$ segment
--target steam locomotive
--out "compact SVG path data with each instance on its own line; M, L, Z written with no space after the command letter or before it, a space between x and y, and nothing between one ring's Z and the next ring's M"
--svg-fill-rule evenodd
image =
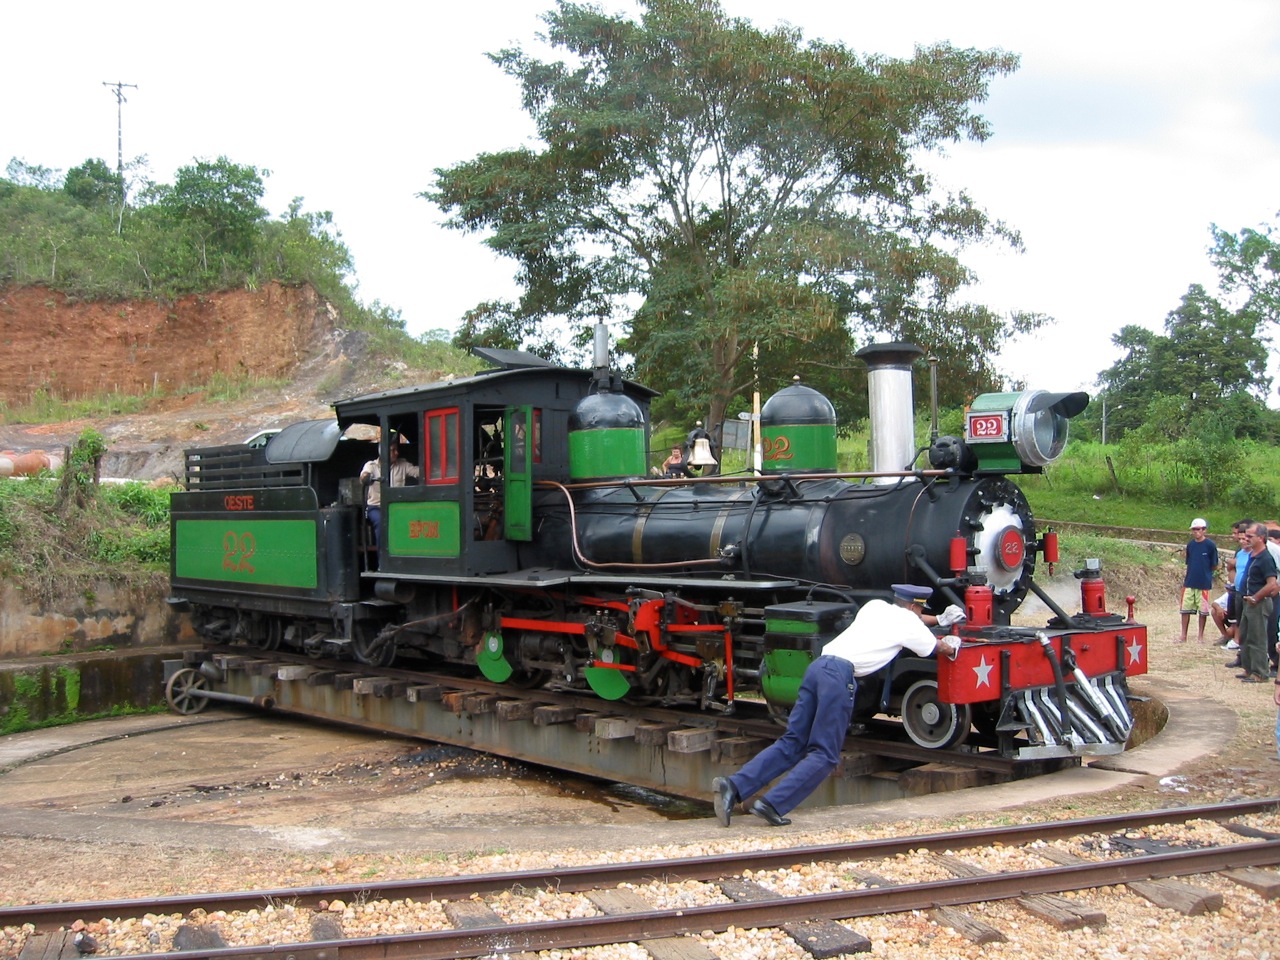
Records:
M266 442L186 451L186 491L172 495L172 597L209 641L344 657L379 666L464 668L511 687L591 691L598 697L729 713L753 703L785 718L806 666L869 598L890 596L890 583L910 582L934 588L933 611L956 603L967 613L955 661L902 655L859 685L855 723L880 715L900 718L907 735L922 747L953 748L971 738L1015 759L1121 752L1133 726L1126 678L1146 670L1146 628L1106 609L1105 588L1096 562L1081 570L1081 610L1069 614L1034 582L1037 563L1058 561L1053 532L1038 535L1028 501L1009 475L1039 471L1062 454L1069 419L1085 409L1087 394L1033 392L983 394L967 409L965 437L937 437L927 446L927 466L916 466L911 368L923 351L910 344L878 344L858 353L868 367L872 428L872 471L837 472L835 408L822 394L798 382L774 394L761 409L762 468L750 474L652 477L648 466L650 389L614 374L600 334L594 371L561 368L519 351L477 350L494 368L473 376L357 397L335 404L335 418L289 425ZM420 483L381 487L382 535L375 541L363 509L362 464L379 459L386 479L392 439L419 468ZM1041 629L1012 625L1011 616L1031 591L1054 612Z

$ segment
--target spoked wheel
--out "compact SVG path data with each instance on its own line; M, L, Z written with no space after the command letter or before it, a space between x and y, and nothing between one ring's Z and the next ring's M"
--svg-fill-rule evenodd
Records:
M397 651L395 640L391 636L379 639L380 630L377 624L368 622L357 622L352 625L353 632L352 641L352 653L359 662L376 667L389 667L396 658Z
M901 718L906 731L911 740L920 746L933 749L944 749L962 744L969 734L972 718L970 706L966 704L958 705L941 702L938 697L937 682L932 679L921 679L912 684L904 695L901 708Z
M191 668L185 668L173 674L166 685L165 694L170 708L178 714L189 715L202 711L209 703L209 698L200 695L200 691L208 691L208 680L196 670Z

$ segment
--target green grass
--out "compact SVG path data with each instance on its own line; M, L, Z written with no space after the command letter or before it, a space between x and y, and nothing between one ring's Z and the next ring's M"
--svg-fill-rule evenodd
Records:
M94 396L70 399L62 399L43 390L37 390L28 403L13 405L0 401L0 424L34 424L135 414L143 412L150 397L111 393L106 393Z

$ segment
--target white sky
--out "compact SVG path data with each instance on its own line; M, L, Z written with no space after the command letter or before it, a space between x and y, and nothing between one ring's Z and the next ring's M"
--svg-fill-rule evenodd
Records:
M400 308L411 332L455 328L462 313L481 300L512 296L512 265L492 257L477 237L441 228L442 212L415 194L430 187L437 167L527 142L533 128L519 108L519 88L482 55L510 45L532 46L550 0L496 0L468 5L438 2L154 2L6 4L6 56L1 59L0 170L12 156L65 171L91 157L117 162L116 98L103 82L134 83L124 108L124 159L147 154L153 179L171 183L177 167L218 156L271 171L264 203L276 217L299 195L308 211L331 210L355 259L358 297ZM938 170L946 183L967 189L978 204L1023 232L1026 254L974 249L964 257L984 281L973 297L998 309L1024 309L1053 315L1055 326L1001 354L1002 371L1049 390L1085 388L1117 358L1109 336L1129 322L1159 330L1191 282L1214 283L1206 252L1211 222L1232 231L1274 222L1280 203L1280 4L1270 0L1060 3L886 0L721 0L724 10L767 28L786 18L809 38L841 41L859 52L909 56L914 45L946 40L960 47L999 48L1021 54L1022 68L997 82L982 111L995 132L986 145L956 147ZM631 10L625 0L602 0L606 11Z

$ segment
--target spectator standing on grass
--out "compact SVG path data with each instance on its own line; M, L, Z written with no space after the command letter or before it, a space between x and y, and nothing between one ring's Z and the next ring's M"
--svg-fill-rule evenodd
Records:
M1280 601L1275 601L1273 607L1268 623L1267 646L1270 665L1270 675L1276 678L1278 654L1277 644L1280 640ZM1274 520L1269 520L1265 522L1268 532L1268 540L1267 547L1280 572L1280 523Z
M1269 672L1269 659L1267 649L1267 625L1277 592L1277 565L1267 548L1268 536L1267 527L1260 522L1251 528L1246 541L1250 554L1241 601L1241 616L1239 628L1240 660L1244 672L1236 676L1246 683L1260 683L1265 681Z
M1186 570L1181 598L1181 636L1179 642L1186 642L1191 614L1198 615L1199 626L1198 637L1200 643L1204 641L1206 623L1209 617L1209 599L1213 584L1214 572L1219 563L1217 545L1206 537L1207 521L1198 517L1191 522L1192 539L1187 544L1185 550Z
M1226 591L1209 605L1211 616L1221 635L1220 645L1233 652L1239 649L1236 637L1239 614L1239 598L1249 554L1243 545L1245 532L1253 521L1245 519L1233 524L1231 536L1237 547L1235 553L1227 556L1224 563L1227 584Z

